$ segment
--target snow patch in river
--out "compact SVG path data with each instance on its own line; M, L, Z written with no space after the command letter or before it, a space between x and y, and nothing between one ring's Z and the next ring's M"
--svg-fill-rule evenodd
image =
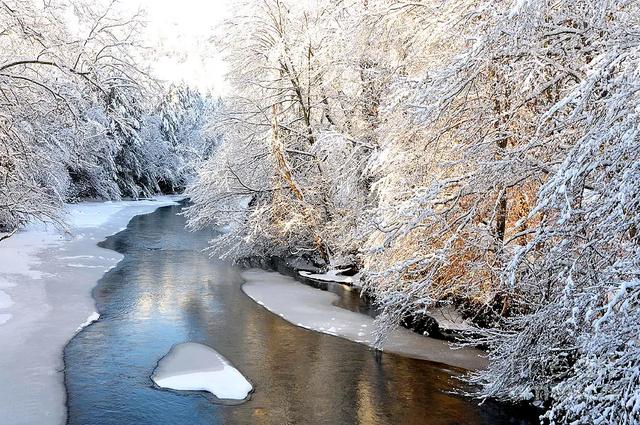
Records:
M185 391L208 391L220 399L227 400L244 400L252 390L252 386L242 374L235 368L220 354L215 350L205 345L194 343L182 343L173 347L166 356L162 358L152 376L152 379L159 387Z
M242 276L246 282L242 287L243 291L256 302L296 326L348 339L372 347L375 340L374 332L375 328L373 318L363 314L350 311L334 305L340 298L334 293L320 290L298 282L294 279L276 272L272 272L256 269L243 271ZM468 369L476 369L485 367L487 362L482 351L470 348L457 348L444 341L422 336L403 328L399 328L392 332L383 346L383 350L411 357L437 362Z

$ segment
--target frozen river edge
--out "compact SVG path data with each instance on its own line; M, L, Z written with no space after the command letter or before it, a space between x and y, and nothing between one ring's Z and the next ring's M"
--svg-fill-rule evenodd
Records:
M311 287L277 272L258 269L248 269L241 274L245 282L242 286L243 292L260 305L294 325L311 330L343 338L372 347L375 340L375 326L373 318L367 315L347 310L335 305L338 299L336 294ZM484 352L470 347L456 348L451 344L444 341L422 336L403 328L397 328L387 339L383 347L384 351L470 370L486 367L487 363Z
M100 278L123 258L119 253L96 246L98 242L124 229L134 216L151 213L160 207L177 204L180 197L159 197L152 200L112 202L86 202L66 206L68 232L64 233L50 227L35 224L0 243L0 347L0 401L0 422L10 424L64 424L66 419L65 395L62 354L64 346L75 334L98 318L91 292Z

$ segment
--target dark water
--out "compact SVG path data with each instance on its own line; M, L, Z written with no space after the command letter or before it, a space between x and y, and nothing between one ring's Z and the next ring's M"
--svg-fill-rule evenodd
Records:
M125 254L125 260L103 277L94 291L101 319L78 334L65 348L66 381L70 424L172 424L394 424L531 424L531 414L491 402L479 407L475 402L446 393L458 382L449 377L456 372L441 365L385 354L379 358L367 347L338 338L298 328L262 308L242 293L238 269L211 260L200 252L212 234L185 232L184 218L176 215L181 207L165 207L152 214L133 218L126 230L108 239L103 245ZM155 388L149 377L158 361L175 344L188 341L199 342L213 347L230 360L254 384L255 392L249 402L234 406L217 404L203 392L179 393Z

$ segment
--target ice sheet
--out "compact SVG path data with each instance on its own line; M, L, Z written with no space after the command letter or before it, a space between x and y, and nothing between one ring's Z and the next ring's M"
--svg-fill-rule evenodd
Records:
M0 424L60 424L65 422L65 393L63 383L62 348L95 311L91 290L102 275L122 258L119 254L97 247L97 242L125 227L133 216L152 212L158 207L174 204L179 198L164 197L155 201L130 201L106 203L84 203L67 206L69 228L67 234L48 226L34 224L0 243L0 341Z
M236 369L221 355L216 351L208 346L196 343L185 343L174 346L170 351L159 363L152 376L152 380L160 387L178 390L207 391L213 394L219 399L236 400L244 400L252 390L252 386L242 374Z
M256 302L295 325L312 330L348 339L360 343L373 346L375 325L371 317L341 308L334 305L338 298L336 294L307 286L279 273L253 269L241 273L246 282L242 287L243 291ZM482 351L469 348L458 349L443 341L419 335L406 329L400 328L391 333L382 350L411 357L433 361L468 369L485 368L486 362Z

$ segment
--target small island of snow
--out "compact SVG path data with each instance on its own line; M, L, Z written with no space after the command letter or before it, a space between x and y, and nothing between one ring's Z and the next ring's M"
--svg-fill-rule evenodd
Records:
M242 374L235 368L220 354L208 346L196 343L183 343L174 346L165 357L161 359L152 376L152 380L160 387L177 390L208 391L220 399L233 400L244 400L252 390L252 386Z

